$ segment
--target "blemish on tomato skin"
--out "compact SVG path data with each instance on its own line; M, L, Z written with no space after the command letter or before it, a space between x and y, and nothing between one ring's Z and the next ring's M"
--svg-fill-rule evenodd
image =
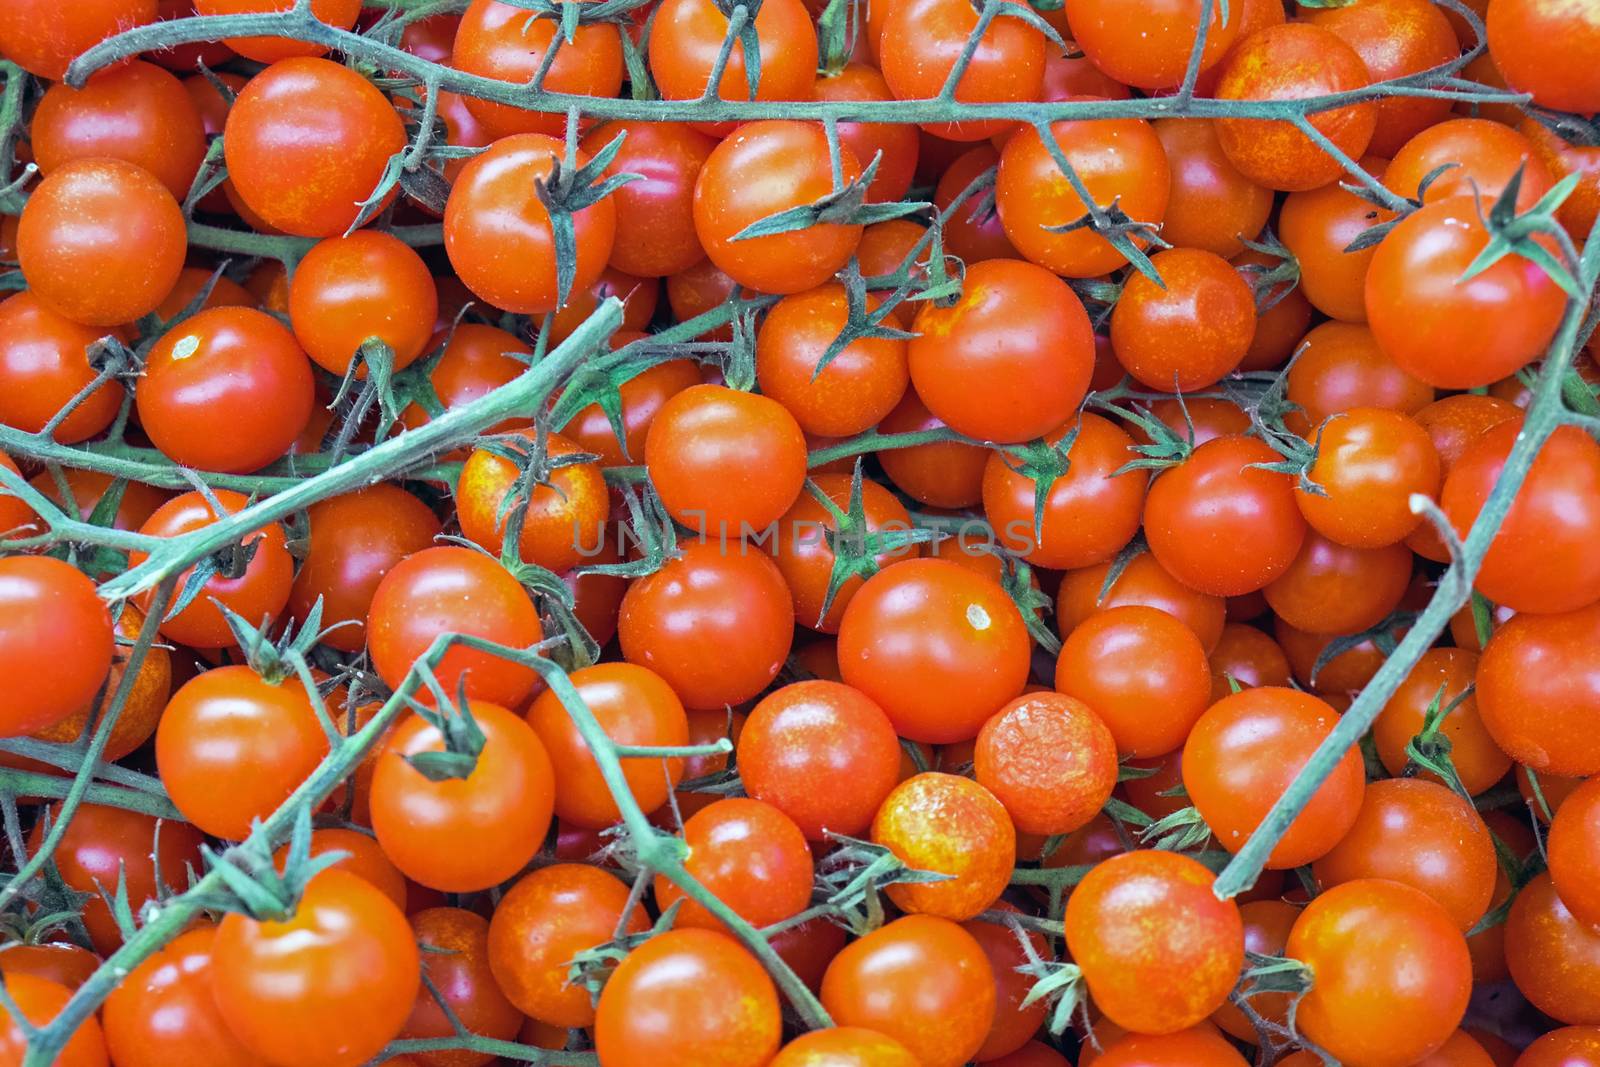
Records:
M176 342L172 350L171 357L174 361L184 360L190 358L199 350L200 340L197 336L192 334L182 338Z
M968 622L975 630L982 631L989 629L992 624L992 619L988 612L979 604L969 604L966 610L966 618Z

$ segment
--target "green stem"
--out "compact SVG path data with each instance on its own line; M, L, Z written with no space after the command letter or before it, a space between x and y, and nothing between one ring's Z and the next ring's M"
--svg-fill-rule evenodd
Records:
M90 782L82 791L82 799L92 804L123 809L162 819L186 821L172 803L164 797L119 786ZM30 797L64 798L70 794L75 784L73 780L44 773L0 767L0 790L15 796Z

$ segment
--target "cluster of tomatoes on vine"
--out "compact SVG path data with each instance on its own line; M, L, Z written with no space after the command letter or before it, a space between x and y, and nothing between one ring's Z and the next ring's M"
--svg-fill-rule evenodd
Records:
M1588 355L1559 381L1571 415L1545 439L1476 571L1473 599L1395 683L1361 748L1347 752L1284 829L1263 825L1421 614L1518 450L1540 365L1587 339L1584 244L1600 213L1600 12L1555 0L1282 2L1069 0L1065 10L956 0L593 3L587 12L479 0L413 21L413 5L314 0L282 24L364 29L342 54L286 35L185 39L68 78L69 65L165 19L275 11L270 0L5 0L0 253L13 294L0 303L0 699L6 843L3 1065L57 1036L61 1065L477 1066L496 1059L660 1067L1240 1067L1247 1062L1393 1067L1600 1066L1600 557L1600 448ZM622 329L518 410L396 470L383 450L537 379L620 298ZM1039 104L1148 101L1215 117L1034 119ZM211 545L207 529L279 493L318 488L292 516ZM752 99L782 106L778 120L661 121L651 108ZM1215 878L1258 833L1271 837L1261 878L1229 900ZM916 122L817 121L808 106L843 102L927 109ZM1468 1018L1469 997L1492 986L1518 1006L1498 1019ZM1009 117L963 118L952 101L1016 109ZM95 996L69 1038L49 1026ZM505 85L488 100L461 73Z

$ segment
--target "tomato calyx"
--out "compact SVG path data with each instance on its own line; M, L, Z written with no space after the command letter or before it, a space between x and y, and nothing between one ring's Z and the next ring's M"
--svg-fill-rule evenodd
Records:
M202 894L202 907L209 911L238 913L263 922L281 922L293 916L308 884L322 872L344 861L351 853L333 849L311 856L312 823L309 806L297 811L281 873L269 844L258 834L252 833L247 841L219 851L201 844L200 852L207 867L221 879L223 889ZM118 904L128 920L128 937L134 933L125 884L119 883ZM119 914L119 907L113 906L113 915Z
M424 677L437 705L432 707L408 698L408 704L417 715L437 730L445 746L440 750L421 752L403 756L404 761L431 782L470 778L477 765L477 761L486 743L486 737L474 716L465 692L465 676L461 679L455 699L449 698L430 670Z
M1078 964L1041 958L1026 935L1019 934L1018 939L1028 957L1028 962L1017 968L1019 972L1036 980L1018 1007L1019 1011L1041 1002L1051 1007L1046 1027L1053 1036L1060 1037L1078 1016L1087 1027L1088 991Z
M1588 298L1576 277L1580 272L1576 250L1565 228L1556 217L1556 212L1581 183L1582 175L1575 172L1566 176L1526 211L1518 215L1516 205L1525 174L1525 162L1508 182L1505 189L1482 221L1491 239L1460 277L1463 283L1483 273L1508 256L1515 254L1536 265L1572 299L1581 301ZM1561 251L1561 259L1543 243L1535 239L1539 236L1554 238Z
M1311 966L1296 959L1266 955L1246 949L1246 966L1235 989L1229 994L1229 1002L1240 1011L1255 1030L1263 1051L1279 1055L1290 1046L1317 1051L1317 1047L1295 1028L1295 1016L1299 1001L1314 986L1315 974ZM1286 1023L1267 1018L1250 1001L1261 994L1279 994L1289 996Z
M863 464L859 456L854 466L847 506L843 510L811 479L806 480L805 489L829 514L833 524L822 532L834 559L817 620L819 626L827 617L839 591L852 577L869 578L880 570L879 557L897 553L913 545L928 543L939 537L937 531L930 529L910 529L897 527L880 530L870 530L865 510L863 491Z
M334 410L344 412L330 450L336 462L349 448L360 428L376 406L379 412L379 419L375 440L381 442L396 423L403 407L394 389L394 352L386 342L374 337L366 340L358 348L330 406Z
M1237 267L1250 284L1254 295L1258 317L1273 309L1299 285L1301 273L1299 261L1268 226L1256 239L1241 238L1241 243L1248 249L1271 258L1269 263L1247 263Z
M870 300L865 278L861 274L858 261L853 256L839 279L844 287L846 299L846 321L840 332L824 351L811 375L811 381L815 382L832 362L850 345L860 340L874 339L911 340L919 336L914 332L883 324L893 320L896 310L906 299L912 287L909 281L901 283L895 290L878 300Z
M1443 731L1445 719L1473 694L1471 689L1464 690L1446 704L1444 699L1447 687L1441 684L1425 711L1422 728L1407 744L1405 751L1408 762L1400 777L1410 777L1421 771L1429 771L1470 802L1471 796L1461 781L1451 758L1452 740Z
M922 884L949 880L953 876L943 873L910 868L885 846L828 831L827 837L839 846L819 861L817 868L818 891L828 893L823 902L846 927L859 936L881 927L886 918L881 897L883 890L894 884Z
M565 307L572 291L577 269L577 246L575 213L598 203L618 188L642 178L639 174L626 172L604 177L603 173L621 150L627 131L619 133L582 166L577 163L577 127L576 112L570 114L564 158L552 158L549 175L534 180L534 193L549 215L556 254L557 307Z
M1370 641L1387 657L1393 653L1404 633L1418 619L1420 612L1402 609L1396 611L1372 627L1359 633L1340 636L1331 641L1320 653L1314 663L1307 681L1314 685L1319 674L1330 662L1339 656Z
M835 189L817 200L780 211L752 222L731 237L732 242L803 230L819 224L871 225L927 210L934 205L927 202L868 202L869 187L883 158L881 151L877 152L855 180L842 185L836 124L830 119L825 123L834 169Z
M1180 852L1190 852L1203 846L1212 837L1211 830L1195 807L1187 806L1147 825L1140 832L1140 840L1151 847L1167 851Z
M1159 418L1144 404L1135 402L1126 407L1116 404L1115 399L1122 395L1119 389L1091 395L1086 403L1120 419L1133 424L1143 431L1147 442L1136 442L1129 448L1140 457L1127 462L1112 473L1113 479L1131 471L1144 470L1158 471L1182 464L1194 450L1194 425L1181 393L1175 394L1185 421L1185 432L1181 435Z

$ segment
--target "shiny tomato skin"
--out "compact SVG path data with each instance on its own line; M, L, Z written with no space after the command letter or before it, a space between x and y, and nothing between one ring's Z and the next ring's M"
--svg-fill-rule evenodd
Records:
M702 383L698 365L690 360L671 360L650 367L619 386L624 432L620 441L601 407L597 403L581 409L560 431L586 451L599 456L602 467L619 466L643 461L649 426L669 398L688 388Z
M644 460L665 508L677 521L700 534L743 545L744 527L759 535L784 515L802 491L806 469L805 437L794 417L775 399L718 385L701 384L676 393L661 406L645 437Z
M1260 441L1240 435L1217 438L1198 447L1185 462L1160 474L1153 482L1145 503L1144 527L1153 555L1177 580L1199 591L1218 596L1235 596L1262 589L1288 569L1300 548L1307 526L1295 503L1292 479L1288 475L1256 468L1251 465L1279 462L1278 454Z
M1094 351L1092 327L1079 299L1066 284L1039 267L1017 260L990 260L968 267L959 301L946 309L929 302L917 315L913 329L918 335L907 346L911 381L920 400L937 417L961 433L982 440L1015 443L1045 435L1069 420L1084 396L1093 367Z
M1103 720L1115 740L1118 753L1141 758L1159 756L1178 749L1209 703L1211 688L1210 668L1200 640L1177 618L1152 606L1126 605L1097 612L1078 625L1064 641L1056 662L1054 681L1056 690L1083 702Z
M1484 118L1454 118L1419 132L1395 153L1386 171L1381 175L1385 184L1403 197L1428 202L1477 193L1488 205L1500 197L1514 176L1521 172L1522 183L1517 199L1518 211L1528 209L1553 185L1555 180L1535 149L1534 143L1518 130ZM1455 164L1434 177L1422 193L1422 181L1449 164Z
M386 854L409 879L445 892L476 892L499 884L523 868L542 845L553 814L554 774L546 749L532 729L516 714L493 704L469 701L470 713L484 736L484 744L468 777L432 781L408 763L406 758L446 747L441 731L418 715L412 715L392 729L374 773L371 794L373 828Z
M1299 1003L1295 1021L1306 1035L1346 1063L1391 1067L1414 1064L1446 1042L1459 1026L1471 992L1470 960L1461 934L1445 910L1417 889L1382 879L1362 879L1334 887L1315 897L1292 927L1284 954L1310 966L1316 982Z
M135 396L139 420L154 444L173 460L200 470L247 474L280 458L308 425L315 400L315 386L310 364L293 335L267 313L244 307L221 307L201 311L162 335L147 357L145 373Z
M1132 1032L1156 1034L1176 1033L1202 1021L1223 1003L1237 981L1244 959L1243 924L1236 904L1218 899L1211 891L1214 875L1191 857L1158 850L1140 850L1109 859L1092 870L1070 895L1065 915L1067 946L1082 971L1096 1005L1115 1023Z
M1512 87L1533 94L1534 102L1544 107L1586 114L1600 111L1600 14L1587 5L1546 5L1523 0L1502 0L1491 5L1487 17L1489 53Z
M1365 283L1377 246L1350 251L1345 250L1367 229L1393 220L1394 214L1345 189L1341 182L1335 181L1313 189L1290 193L1280 210L1277 231L1285 247L1293 253L1300 266L1300 292L1316 309L1341 322L1357 323L1366 321ZM1386 176L1386 163L1381 157L1366 156L1360 161L1365 170L1379 178Z
M544 67L541 87L546 91L605 97L616 96L625 74L619 26L608 22L579 23L570 38L564 36L548 66L544 62L561 30L557 19L529 19L527 10L498 0L474 0L468 7L454 36L449 65L466 73L511 83L526 84ZM466 106L494 138L529 132L561 137L566 119L563 113L540 112L466 96Z
M1059 633L1064 638L1090 616L1102 610L1129 605L1140 605L1160 609L1175 617L1192 631L1209 654L1213 652L1224 633L1225 600L1189 589L1170 575L1149 552L1141 552L1130 560L1102 596L1112 566L1109 562L1064 573L1057 593L1056 616Z
M1268 220L1273 204L1272 192L1242 176L1223 153L1212 120L1160 119L1151 124L1166 154L1171 178L1168 203L1162 225L1162 237L1176 247L1204 250L1223 257L1234 257L1244 250L1243 240L1254 240Z
M525 1018L500 989L490 967L489 932L491 922L475 912L459 907L432 907L410 915L409 920L420 948L423 971L457 1019L470 1031L495 1040L516 1040ZM455 1027L427 986L420 990L411 1014L401 1031L401 1038L439 1038L454 1035ZM491 1054L465 1049L412 1053L413 1059L427 1067L481 1067L495 1058Z
M1021 615L998 584L946 560L902 560L869 579L856 594L841 620L838 649L842 678L882 706L902 737L935 743L969 740L999 707L1017 695L1027 681L1030 643Z
M167 706L156 733L156 756L165 788L185 818L208 833L229 840L242 840L249 834L253 820L267 818L326 757L329 745L302 684L293 678L273 686L245 666L227 666L204 672L178 689Z
M1111 315L1111 339L1118 361L1136 379L1152 389L1164 392L1197 392L1213 385L1236 368L1253 341L1257 315L1252 289L1232 265L1218 255L1198 249L1175 248L1156 253L1150 262L1164 283L1159 286L1141 273L1129 277Z
M796 622L823 633L837 633L845 610L865 580L862 575L852 575L837 586L826 614L823 609L838 557L832 540L840 525L834 514L812 495L813 490L822 494L841 512L849 514L852 478L844 474L815 474L812 479L813 489L805 491L779 522L772 555L793 597ZM866 537L911 529L911 517L895 496L875 481L861 480L861 502L865 528L853 528L842 536L849 552L866 553ZM880 569L900 559L917 557L918 545L873 553L874 564Z
M994 905L1004 890L1015 862L1015 831L1004 806L985 786L966 778L938 772L925 772L911 777L891 791L875 815L871 827L871 841L887 848L910 869L933 870L951 876L946 880L928 883L890 885L887 890L890 899L903 911L965 921Z
M643 177L614 191L610 198L616 202L616 236L609 262L617 269L639 277L665 277L691 268L705 256L693 223L693 190L699 173L718 141L685 123L620 120L599 125L585 135L579 146L592 157L619 135L626 135L622 147L603 174L634 173Z
M1106 1043L1104 1052L1095 1057L1087 1046L1080 1064L1098 1067L1239 1067L1247 1062L1227 1040L1210 1027L1201 1026L1167 1035L1124 1034L1112 1024L1102 1021L1096 1027L1097 1031L1116 1031L1102 1038Z
M361 344L374 338L390 346L393 370L403 369L423 354L432 335L437 306L436 286L418 253L390 234L363 230L346 237L329 238L315 245L299 263L290 285L289 306L295 335L314 362L338 377L346 374Z
M227 45L241 55L262 63L272 63L288 57L323 55L328 49L317 44L270 36L226 38ZM203 15L237 14L286 10L290 5L289 0L194 0L194 10ZM320 21L347 31L355 25L361 7L357 0L310 0L310 12Z
M344 233L357 218L359 204L375 191L389 158L405 146L406 136L400 117L384 94L358 73L325 59L297 57L277 61L246 84L229 111L224 132L225 155L232 186L245 205L271 227L303 237L333 237Z
M0 52L27 72L52 81L62 80L72 60L107 37L155 21L158 16L157 0L94 0L63 6L49 0L24 0L6 5L0 13Z
M1577 777L1600 773L1600 745L1589 726L1600 705L1600 658L1595 654L1600 637L1600 605L1590 605L1577 611L1550 615L1518 614L1494 632L1483 652L1476 676L1478 707L1484 726L1503 751L1522 765L1541 774Z
M714 801L685 820L682 834L689 851L685 864L688 873L745 921L760 929L799 914L811 900L813 866L811 849L796 823L774 805L746 797L725 797ZM657 874L654 885L657 906L664 909L683 899L674 927L723 930L723 923L701 904L689 898L665 875Z
M241 537L240 544L255 543L255 552L237 579L220 572L211 577L194 600L175 615L170 615L160 623L160 632L170 640L199 649L227 648L236 641L214 599L255 626L278 616L287 604L293 576L293 560L288 550L283 527L274 522ZM142 534L170 538L207 526L226 516L238 514L249 502L241 493L218 489L212 492L224 515L219 515L199 492L184 493L161 505L139 529ZM135 599L141 610L148 610L152 595L146 592ZM130 553L130 566L145 562L143 553ZM182 590L193 569L179 576L177 588Z
M1213 704L1196 724L1183 750L1183 780L1191 801L1223 847L1233 852L1243 847L1266 814L1333 727L1337 712L1326 702L1296 689L1262 687L1240 691ZM1310 862L1332 850L1357 818L1366 785L1360 755L1353 751L1346 754L1268 855L1267 868L1286 869Z
M738 766L749 795L772 804L793 819L809 840L824 841L828 832L860 837L870 825L872 817L899 779L900 750L893 726L881 708L859 691L837 682L810 679L782 687L764 698L752 711L737 741Z
M1600 900L1588 875L1600 836L1597 832L1597 795L1600 785L1586 781L1570 794L1553 818L1547 842L1547 852L1552 880L1563 904L1581 921L1593 927L1600 914Z
M747 227L772 214L809 204L835 191L826 137L820 124L781 119L746 123L718 144L706 161L696 181L693 208L696 233L710 260L742 286L769 293L788 294L811 289L827 281L846 264L859 242L862 226L853 223L821 222L796 230L734 240ZM861 164L847 146L840 145L841 179L847 184L860 176Z
M1600 445L1577 427L1560 427L1546 440L1491 543L1475 580L1475 587L1494 603L1521 612L1553 613L1577 610L1600 598L1600 563L1586 549L1600 522ZM1508 421L1491 428L1465 449L1453 467L1440 496L1440 504L1463 539L1480 512L1520 432L1521 423Z
M24 290L0 301L0 423L28 433L38 433L68 402L95 379L97 373L90 364L88 350L109 331L79 324L51 309L33 293ZM55 439L64 444L74 444L95 436L111 425L119 410L126 391L119 381L106 382L77 406L55 429Z
M445 412L459 407L513 380L528 369L528 361L516 357L531 355L531 349L513 334L495 327L469 322L460 322L451 333L436 333L427 346L430 352L442 345L444 351L431 371L430 382ZM400 424L408 428L416 428L427 423L432 418L418 403L411 403L400 414ZM529 423L527 419L510 418L488 429L485 433L501 433ZM464 460L471 450L463 449L448 458Z
M108 997L101 1011L107 1049L117 1067L258 1067L263 1062L244 1047L223 1022L213 998L212 948L216 934L216 927L204 923L181 934L129 973Z
M398 907L405 909L408 899L408 883L406 878L385 854L375 837L363 831L341 827L323 827L312 830L309 855L314 858L334 851L345 855L333 866L360 877L382 892ZM281 873L286 869L291 846L286 842L273 853L274 866ZM332 709L336 714L341 709Z
M941 441L881 451L877 454L885 472L895 487L914 499L936 507L961 508L981 502L982 482L990 452L983 447L956 441ZM908 389L900 404L880 421L878 431L887 435L943 428L947 425L930 412L913 389Z
M1554 180L1561 180L1572 174L1579 174L1579 184L1572 194L1557 210L1557 217L1576 239L1585 239L1600 215L1600 151L1596 147L1570 144L1533 118L1522 118L1517 128L1532 142L1535 160L1542 161Z
M880 64L890 92L898 99L923 99L938 96L978 23L978 11L962 0L897 0L889 5L882 38L895 46L880 50ZM1018 102L1040 98L1047 47L1044 35L1021 19L993 19L982 35L954 90L955 99L970 103ZM1009 127L1005 119L924 124L929 132L954 141L983 140Z
M1127 261L1124 255L1090 227L1052 233L1048 228L1077 222L1089 209L1034 128L1026 128L1009 139L1002 152L993 191L1005 235L1024 257L1063 277L1088 278L1117 269ZM1170 198L1170 169L1163 145L1150 124L1136 118L1056 122L1048 130L1096 203L1103 208L1115 202L1130 219L1154 226L1163 220Z
M602 1064L652 1063L661 1067L765 1067L779 1048L781 1021L777 991L758 961L728 935L708 930L682 929L659 934L631 951L612 973L599 1000L595 1024L596 1047Z
M317 600L322 601L322 626L332 628L321 641L344 652L359 652L365 645L367 616L378 585L390 569L408 556L428 548L442 528L438 519L422 501L398 486L381 483L359 491L325 499L307 509L310 533L305 555L291 591L287 609L291 617L303 621Z
M72 943L48 941L36 944L13 942L0 951L0 970L30 974L56 982L74 991L102 964L100 958L95 952Z
M1573 916L1560 897L1549 872L1538 875L1518 892L1506 921L1505 952L1509 970L1518 990L1539 1010L1562 1022L1577 1025L1600 1025L1600 934Z
M1422 730L1425 716L1436 698L1442 699L1441 707L1454 706L1440 726L1440 734L1449 740L1451 763L1469 794L1476 796L1493 786L1511 769L1511 758L1501 751L1484 723L1475 692L1469 692L1477 673L1479 655L1472 650L1461 648L1435 648L1427 651L1387 702L1373 726L1373 737L1380 760L1391 775L1400 775L1409 760L1405 749ZM1423 771L1418 777L1431 781L1437 780L1431 771Z
M793 640L794 619L792 599L779 569L765 553L731 538L725 546L715 541L692 541L679 545L682 553L653 574L634 581L623 598L618 629L623 658L651 669L665 679L688 708L705 709L746 701L766 688L782 667Z
M562 141L546 135L529 133L505 137L466 164L452 186L444 217L445 248L452 267L472 292L495 307L521 314L540 314L557 310L562 301L558 285L554 230L548 211L533 192L534 183L548 178L557 161L566 157ZM576 256L570 293L583 293L597 281L614 247L617 207L609 197L573 213ZM575 156L580 167L590 162L581 151Z
M43 1028L61 1012L73 995L73 991L56 982L27 973L14 973L3 976L4 989L24 1018L36 1027ZM92 1015L76 1029L58 1056L52 1060L52 1067L106 1067L108 1061L103 1032L97 1020ZM0 1062L21 1065L29 1050L29 1040L9 1012L0 1028Z
M177 283L187 246L185 222L176 200L153 174L134 164L111 158L87 158L65 162L32 190L18 224L16 246L18 259L29 288L41 303L73 321L102 328L130 322L155 309Z
M904 1044L924 1067L958 1067L982 1046L995 1016L995 981L983 947L956 923L929 915L910 915L889 923L845 947L829 966L823 981L821 999L838 1025L862 1027L886 1035Z
M1311 442L1316 431L1329 417L1361 407L1378 408L1412 414L1431 402L1436 394L1433 387L1403 369L1379 347L1370 329L1361 323L1324 322L1305 334L1299 353L1287 374L1287 398L1303 410L1290 412L1285 419L1286 426Z
M1368 319L1379 345L1406 371L1441 389L1466 389L1490 384L1542 356L1561 319L1566 299L1557 284L1535 263L1513 252L1467 282L1459 280L1490 240L1471 197L1459 196L1429 203L1394 227L1378 247L1365 281Z
M916 127L908 124L840 122L837 126L841 144L850 148L863 169L878 157L878 169L868 186L867 201L881 203L898 201L904 198L911 186L917 166L920 139ZM886 101L894 99L885 80L876 67L863 63L851 63L836 71L822 71L815 85L813 98L820 101Z
M92 580L67 563L49 557L15 556L0 561L0 669L8 679L4 713L0 717L0 736L21 736L54 726L90 705L111 671L115 642L111 617Z
M834 1027L803 1034L789 1042L770 1063L768 1067L919 1067L921 1062L900 1042L872 1030L859 1027Z
M1002 451L991 451L983 473L983 511L1001 546L1038 566L1066 570L1109 561L1130 542L1138 530L1149 476L1141 470L1122 472L1124 465L1136 458L1133 439L1113 422L1086 411L1044 436L1046 441L1059 444L1069 434L1075 435L1066 449L1067 470L1052 482L1045 498L1040 528L1035 531L1035 511L1038 482L1013 468L1011 459Z
M1516 1063L1520 1067L1593 1067L1600 1062L1600 1026L1571 1026L1548 1031L1528 1046Z
M1408 506L1413 494L1436 499L1442 479L1440 458L1426 429L1403 413L1376 408L1356 408L1321 425L1317 442L1317 457L1306 475L1324 491L1318 494L1297 487L1299 509L1316 532L1336 542L1358 549L1375 549L1397 544L1425 521Z
M1335 33L1361 57L1373 82L1390 81L1445 64L1459 55L1459 46L1443 10L1424 0L1368 0L1341 8L1310 11L1309 23ZM1449 110L1449 100L1413 96L1396 96L1377 101L1376 124L1369 150L1383 156L1392 156L1411 136L1442 120Z
M1308 533L1293 564L1262 591L1276 615L1289 625L1308 633L1357 634L1378 624L1400 604L1411 582L1413 557L1409 548L1398 543L1372 549L1349 548L1313 532Z
M1242 100L1294 99L1360 89L1372 80L1361 56L1330 30L1299 22L1263 28L1238 43L1221 65L1216 94L1219 99ZM1293 125L1283 120L1217 119L1217 128L1224 152L1245 177L1268 188L1290 192L1317 188L1344 175L1342 166ZM1368 101L1308 115L1310 123L1348 156L1359 159L1372 139L1377 119L1376 105Z
M654 15L647 56L652 77L666 99L696 99L702 96L727 33L729 17L710 0L666 0ZM778 0L770 5L763 3L751 20L757 37L760 77L756 100L805 100L811 97L818 57L817 35L802 0ZM745 100L750 97L743 42L735 41L714 96L726 100ZM713 134L721 137L726 127Z
M201 869L203 835L197 828L184 822L159 820L143 814L85 802L70 821L52 857L67 888L91 895L82 912L95 951L108 956L124 943L121 932L100 892L101 887L114 896L120 878L126 878L129 902L135 915L158 895L157 866L164 884L181 884L186 865ZM44 840L44 823L36 822L27 842L30 854L36 854ZM59 815L58 804L51 811Z
M41 173L47 175L67 161L94 157L119 159L141 167L158 179L181 203L206 152L206 139L197 107L178 79L158 66L138 60L99 72L79 90L60 82L48 89L37 105L30 129L30 144Z
M220 925L212 951L216 1002L225 1023L247 1048L270 1063L311 1067L354 1067L370 1058L401 1031L420 989L420 958L413 933L402 912L381 892L357 876L333 868L313 877L291 918L260 921L229 913Z
M678 697L658 674L631 663L598 664L572 672L570 681L606 735L619 745L676 746L688 744L688 721ZM555 776L554 807L563 824L598 829L612 825L622 816L589 747L554 691L539 694L526 717L551 757ZM662 760L629 757L619 761L635 802L646 814L659 808L685 772L681 758Z
M1172 88L1182 83L1204 14L1200 0L1167 0L1139 5L1135 14L1108 0L1093 0L1075 5L1067 13L1072 40L1101 71L1122 84L1150 90ZM1221 6L1210 8L1206 40L1198 68L1203 72L1215 66L1236 42L1241 18L1224 19Z
M509 496L524 513L515 551L519 559L561 573L587 561L586 555L605 540L604 525L610 514L610 498L599 465L592 462L570 463L551 469L545 484L536 485L524 495L516 489L523 472L514 461L481 447L473 451L464 464L455 491L457 513L463 535L498 557L503 554L511 510ZM583 453L579 444L552 432L545 437L545 457L551 461ZM513 445L531 460L537 446L535 431L521 430L519 443L502 437L501 446Z

